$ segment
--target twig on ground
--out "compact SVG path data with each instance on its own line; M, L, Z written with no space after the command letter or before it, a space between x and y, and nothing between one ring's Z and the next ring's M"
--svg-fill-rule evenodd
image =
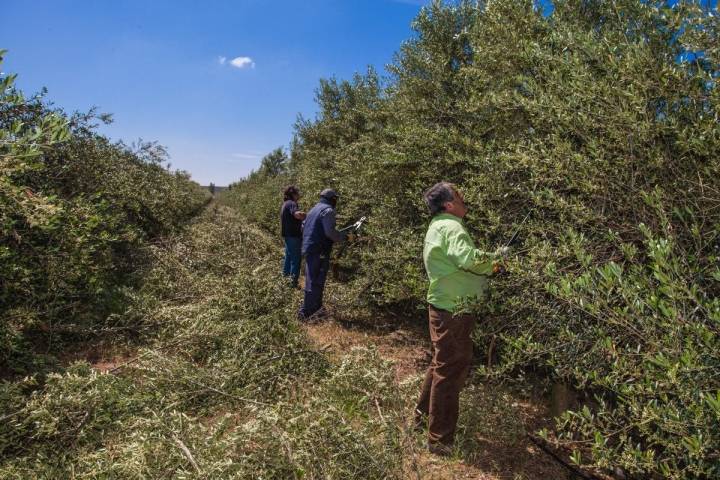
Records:
M377 398L374 398L374 402L378 412L380 418L384 425L384 423L386 423L385 419L382 413L379 402L378 402Z
M586 480L604 480L597 476L583 471L567 462L551 449L540 439L528 433L527 436L529 440L563 466L569 471L576 476Z
M237 396L220 390L210 386L199 383L189 379L185 379L190 383L202 388L204 388L218 394L247 403L251 403L264 406L271 406L271 404L255 400Z
M320 354L329 348L329 345L325 345L318 350L314 349L301 350L292 352L287 352L268 358L263 361L258 363L257 366L261 366L276 360L279 360L285 357L310 353L311 354Z
M492 364L492 358L495 344L496 340L496 335L493 334L492 337L488 350L487 357L487 367L488 371L491 368Z
M179 447L185 456L190 462L197 472L198 474L202 473L197 463L192 454L186 445L177 437L173 434L173 439Z

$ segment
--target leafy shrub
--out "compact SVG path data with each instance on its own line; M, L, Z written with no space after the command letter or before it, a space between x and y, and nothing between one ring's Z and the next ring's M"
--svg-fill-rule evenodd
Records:
M697 2L587 1L555 1L553 14L545 17L532 2L436 2L421 11L413 24L416 34L400 48L386 82L371 70L348 81L322 80L316 96L319 108L317 119L297 122L289 174L309 196L329 186L341 192L340 218L369 215L370 241L341 263L356 269L354 278L368 303L410 312L423 301L425 286L421 260L422 238L428 219L421 198L422 191L441 179L458 183L471 209L465 223L483 248L494 248L519 233L508 276L495 280L493 303L483 306L478 346L486 350L494 337L501 363L487 375L505 375L531 368L575 385L584 392L587 408L558 420L559 441L583 451L573 457L588 466L618 466L633 474L674 478L709 478L720 474L720 435L717 429L718 365L718 239L720 235L720 154L718 14ZM278 205L259 202L245 207L256 218L268 218ZM252 191L263 190L256 179ZM277 188L268 179L265 189Z
M0 371L31 371L38 366L38 359L32 355L32 346L41 343L59 343L60 335L102 329L109 314L119 311L126 300L122 289L132 281L131 275L143 261L143 249L150 241L175 232L207 202L207 195L183 172L170 172L162 166L165 156L163 149L154 144L141 144L134 150L121 144L115 144L94 132L93 120L108 118L93 114L69 116L45 104L41 95L27 99L13 87L14 75L0 79L0 275L3 279L0 291Z
M251 172L247 177L229 185L229 189L221 193L220 202L230 204L248 219L268 230L279 235L279 214L285 188L293 183L292 167L286 154L282 149L278 148L264 157L258 170Z
M82 362L48 377L43 389L32 379L0 385L0 400L14 415L0 426L0 478L62 478L71 474L78 478L156 478L164 476L199 478L403 478L400 423L405 410L390 367L374 351L356 350L339 365L332 365L322 353L314 348L293 316L296 301L274 266L279 251L274 239L226 208L209 208L180 235L150 247L154 261L144 275L147 280L133 295L133 308L121 316L153 326L156 337L116 374L100 374Z

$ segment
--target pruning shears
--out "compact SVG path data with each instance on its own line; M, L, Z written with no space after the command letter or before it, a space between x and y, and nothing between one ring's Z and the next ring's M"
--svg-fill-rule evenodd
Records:
M518 226L513 234L508 241L502 248L506 249L516 241L519 233L522 227L529 217L532 210L525 215L525 216ZM503 274L507 271L503 262L498 262L493 265L493 273L497 275L498 274Z
M364 216L359 219L359 220L352 224L337 231L342 233L346 233L356 235L358 235L364 223L368 217ZM336 258L342 256L346 248L347 248L348 242L344 242L341 246Z
M360 230L364 222L366 221L367 217L363 216L356 222L342 229L338 230L340 232L345 232L350 231L348 232L353 233L357 234Z

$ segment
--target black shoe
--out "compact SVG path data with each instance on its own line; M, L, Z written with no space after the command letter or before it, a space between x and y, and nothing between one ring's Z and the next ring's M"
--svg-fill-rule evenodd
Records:
M307 321L315 323L315 322L319 322L328 318L329 314L329 312L324 308L326 307L322 307L319 309L314 313L308 317L307 316Z
M298 320L305 323L317 323L327 318L329 314L325 308L322 307L311 315L305 315L301 309L298 313Z
M428 448L429 452L435 455L442 457L448 457L452 456L452 446L448 445L438 442L428 442Z

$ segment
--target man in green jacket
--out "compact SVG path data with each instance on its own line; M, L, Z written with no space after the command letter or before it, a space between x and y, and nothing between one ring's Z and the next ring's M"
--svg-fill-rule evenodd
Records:
M422 427L426 416L428 421L428 448L433 453L447 456L451 453L459 410L459 395L468 374L473 352L471 334L475 325L475 317L469 314L455 313L460 302L465 299L482 300L487 289L488 277L493 271L494 262L501 256L507 253L507 246L493 253L479 251L461 221L467 211L462 194L451 183L441 182L424 192L424 198L433 216L425 238L423 255L425 267L430 281L427 297L429 305L429 329L434 351L432 361L427 371L415 414L416 427Z

